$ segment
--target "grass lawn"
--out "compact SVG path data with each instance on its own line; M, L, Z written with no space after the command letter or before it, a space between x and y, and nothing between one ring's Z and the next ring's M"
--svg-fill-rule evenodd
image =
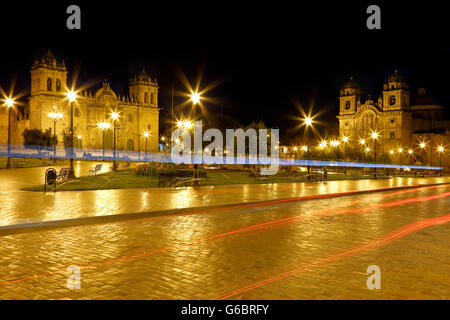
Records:
M19 160L24 162L24 164L23 168L28 168L46 166L62 165L69 162L67 161L69 160L61 159L57 159L55 163L51 162L53 161L49 159L33 158L22 158ZM6 168L7 158L5 157L0 157L0 169L4 169Z
M158 188L158 181L156 177L140 176L136 175L134 169L127 170L121 170L117 172L111 172L92 176L80 177L57 186L57 191L84 190L98 190L115 189L138 188ZM219 185L242 184L251 184L260 183L305 181L304 177L289 175L280 175L270 176L269 180L257 181L254 177L250 177L247 171L208 170L207 174L207 178L200 180L199 185ZM329 180L348 179L352 178L351 176L339 174L328 174ZM23 189L29 191L44 191L44 185L35 186ZM354 176L353 179L358 178Z

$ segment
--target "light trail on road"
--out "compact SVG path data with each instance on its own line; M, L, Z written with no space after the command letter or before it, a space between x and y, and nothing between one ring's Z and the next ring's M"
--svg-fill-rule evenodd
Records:
M221 300L229 298L241 293L243 293L268 284L288 277L299 272L317 267L324 264L336 261L343 258L357 254L364 251L374 249L404 237L412 233L424 228L436 225L447 223L450 221L450 214L439 217L426 219L417 221L391 232L379 238L361 246L336 254L301 267L292 270L272 277L226 293L216 297L210 300Z
M166 247L141 253L135 255L119 257L119 258L96 262L80 266L80 269L94 268L103 265L119 262L128 261L170 251L178 248L191 246L216 239L223 238L233 235L240 234L260 230L267 230L288 225L292 223L301 221L302 216L296 216L274 220L214 235L186 243ZM377 205L354 209L346 209L330 213L331 208L315 211L314 216L310 216L308 219L335 215L361 213L380 208L388 208L411 203L424 202L444 198L450 196L450 192L447 192L418 198L417 197L394 201ZM15 283L49 276L60 273L66 273L65 269L42 273L37 275L27 276L22 278L0 282L0 286L2 286ZM442 186L428 186L424 187L405 190L399 190L381 196L380 198L385 198L403 193L437 188ZM365 199L358 199L347 203L333 207L333 208L345 206L362 202ZM450 187L445 184L444 187Z

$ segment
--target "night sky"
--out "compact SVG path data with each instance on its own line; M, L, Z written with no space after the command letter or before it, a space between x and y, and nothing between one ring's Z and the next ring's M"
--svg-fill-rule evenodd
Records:
M177 90L186 91L175 70L182 70L191 83L195 83L197 72L204 66L202 87L219 80L222 84L206 94L215 98L216 103L206 103L205 107L212 113L222 110L247 125L254 120L263 120L267 125L281 128L282 132L297 125L288 116L300 116L294 102L295 98L305 106L315 103L313 112L328 109L319 119L337 124L339 86L352 74L359 80L365 93L378 97L383 81L396 68L407 77L414 93L418 87L425 87L446 109L450 108L449 80L450 68L450 50L446 12L443 6L429 1L415 5L411 2L402 2L396 6L390 3L376 2L382 9L382 30L371 31L366 28L366 9L372 2L315 2L306 6L305 1L276 2L251 1L185 1L181 3L165 1L127 1L119 2L95 1L96 5L86 1L23 3L18 1L2 5L0 23L2 35L0 70L0 85L7 90L13 77L17 77L16 91L29 89L29 70L34 58L50 48L58 59L64 58L70 70L76 63L81 63L79 83L94 79L100 81L107 77L116 92L125 94L130 76L145 67L153 77L157 76L160 87L159 102L163 118L169 115L171 99L171 82ZM66 7L71 4L79 4L82 12L82 31L66 30ZM176 97L175 104L181 103L184 98Z

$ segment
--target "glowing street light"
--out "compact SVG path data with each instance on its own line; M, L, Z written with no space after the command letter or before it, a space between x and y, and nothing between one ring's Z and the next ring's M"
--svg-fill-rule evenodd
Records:
M147 161L147 147L149 134L146 130L146 132L143 133L145 134L143 134L145 138L145 158Z
M400 165L402 165L402 155L403 149L404 148L400 147L398 148L399 158Z
M441 177L442 173L442 154L444 151L444 147L441 145L437 147L437 149L439 153L439 167L441 167L440 174Z
M312 118L307 116L307 117L304 118L303 121L306 126L311 126L313 122Z
M200 99L201 98L199 93L195 92L194 91L191 95L191 99L194 105L199 103Z
M370 152L370 147L366 147L365 150L366 152Z
M376 169L377 155L376 150L377 144L377 140L379 136L380 135L376 132L374 130L371 134L371 136L373 140L374 151L373 153L374 171L374 176L375 180L377 178Z
M349 141L349 140L348 136L344 136L343 135L342 140L344 144L344 162L346 162L346 146ZM344 174L346 174L346 165L344 168Z
M394 150L391 149L390 152L391 156L392 155L394 154Z
M116 131L118 128L118 126L116 122L117 121L119 117L119 113L115 111L114 110L111 114L111 118L113 119L113 154L114 158L113 163L113 170L117 170L116 167Z
M67 98L69 101L71 106L70 113L70 155L71 153L70 160L70 166L68 176L70 178L75 178L73 162L74 162L74 143L73 145L74 139L73 118L73 106L75 101L76 103L77 96L76 92L73 90L68 90L66 93Z
M303 152L304 151L308 151L308 146L304 145L302 147Z
M366 142L365 139L360 139L360 143L361 145L365 145Z
M8 152L6 168L12 168L10 155L11 141L11 109L12 111L14 105L14 101L11 97L7 97L4 101L4 103L6 106L8 110L8 142L7 152Z

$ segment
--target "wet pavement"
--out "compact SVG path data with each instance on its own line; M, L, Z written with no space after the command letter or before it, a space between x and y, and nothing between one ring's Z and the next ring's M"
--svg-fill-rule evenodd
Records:
M397 177L392 179L333 181L322 183L315 182L309 183L288 183L243 185L209 186L178 188L155 188L85 191L66 191L54 193L33 192L19 190L22 188L42 184L46 167L32 168L0 170L0 226L87 217L167 210L232 204L295 197L344 192L358 190L368 190L386 187L450 182L450 177L418 178L403 178ZM87 175L90 169L96 162L75 161L75 172L77 176ZM105 162L103 166L103 172L108 171L109 163Z
M450 223L446 219L434 225L422 221L417 229L408 225L417 221L444 216L450 213L450 186L443 185L347 196L224 210L213 210L203 213L152 218L87 226L72 227L2 236L0 252L0 298L7 299L288 299L450 299L450 249ZM370 290L365 286L368 276L366 272L368 265L378 265L381 271L381 288ZM68 266L80 267L81 289L69 290L66 285L69 275L66 271ZM242 185L229 189L226 193L236 190L236 196L248 200L251 196L243 196ZM277 196L294 193L292 189L275 190ZM326 191L342 191L338 186L328 183ZM376 246L370 246L381 237L385 239ZM309 190L306 184L296 194Z

